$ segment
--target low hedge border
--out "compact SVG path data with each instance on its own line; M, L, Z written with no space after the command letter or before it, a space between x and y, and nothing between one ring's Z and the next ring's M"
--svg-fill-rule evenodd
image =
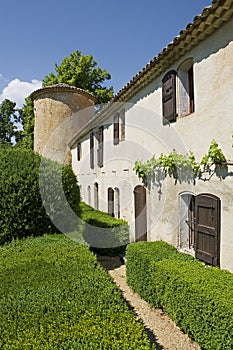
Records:
M83 232L83 237L84 239L90 247L90 249L99 254L112 256L124 253L126 246L129 241L129 226L127 222L121 219L117 219L110 216L106 213L95 209L83 202L80 202L80 218L84 221Z
M127 280L132 289L139 294L154 307L163 309L174 321L178 326L204 349L209 350L233 350L233 276L230 272L214 267L205 266L203 263L184 253L179 252L173 247L164 242L144 242L134 243L127 246L126 254L127 262Z
M123 299L121 293L108 274L99 264L94 254L90 252L87 246L77 244L63 235L59 234L33 238L22 239L0 247L0 270L1 278L0 301L0 349L5 350L31 350L35 349L52 350L92 349L97 350L103 349L126 350L140 349L145 350L153 349L146 334L142 323L136 321L133 312L129 310L127 305Z

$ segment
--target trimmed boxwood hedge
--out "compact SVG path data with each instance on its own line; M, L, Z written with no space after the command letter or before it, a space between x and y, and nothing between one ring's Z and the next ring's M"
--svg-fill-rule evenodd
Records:
M117 219L110 216L106 213L95 209L83 202L80 202L80 218L84 221L83 232L83 237L85 241L90 245L90 249L101 255L114 255L121 254L125 252L125 248L129 241L129 226L127 222L121 219Z
M72 231L77 229L77 225L72 222L67 225L64 219L64 213L66 208L71 207L74 213L79 214L79 208L80 196L76 178L70 166L63 166L53 161L42 158L37 154L30 150L10 148L0 149L0 244L16 238L23 238L31 235L36 236L42 235L45 233L57 233L61 231L62 225L64 225L64 230ZM60 194L62 185L66 200L65 206ZM46 199L47 209L50 213L49 217L46 211L44 205L45 200L41 198L41 193ZM59 227L53 223L53 218L63 224ZM40 181L43 181L42 187Z
M195 259L192 256L178 252L175 247L163 241L159 241L155 242L142 242L132 243L127 246L126 252L127 266L126 264L127 272L127 281L130 286L146 300L152 303L153 291L154 286L151 280L152 267L151 264L152 261L159 261L167 258L172 259L187 260L191 260Z
M206 350L233 350L233 276L230 272L217 268L206 266L199 261L183 253L178 252L175 248L164 242L143 242L128 245L126 253L127 263L127 279L134 291L138 293L154 307L164 309L179 327Z
M108 274L98 263L94 254L84 245L79 245L66 237L61 235L48 235L35 238L31 237L7 244L0 248L0 273L1 277L0 300L0 349L5 350L34 350L41 349L45 350L100 349L140 349L149 350L151 347L142 323L135 320L133 312L129 309L120 292Z

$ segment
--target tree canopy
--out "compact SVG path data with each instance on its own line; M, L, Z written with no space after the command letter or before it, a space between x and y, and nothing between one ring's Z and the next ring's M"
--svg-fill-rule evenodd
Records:
M16 124L21 121L20 115L17 112L16 103L9 100L10 99L5 99L0 105L0 145L13 145L14 142L17 142L20 136L20 132L18 129Z
M30 97L27 97L23 106L20 110L19 108L19 113L21 118L23 129L20 134L19 146L22 148L31 149L33 149L34 141L34 108L33 103Z
M61 83L63 83L83 89L93 94L98 100L99 104L106 103L113 97L113 88L112 86L108 88L104 85L105 81L111 79L111 75L104 69L97 66L97 64L92 55L81 55L81 51L77 50L69 56L63 59L61 65L55 64L55 68L56 74L51 73L43 79L43 87ZM16 107L16 103L6 99L0 105L0 145L10 145L17 144L17 147L33 149L34 133L34 112L33 103L30 97L27 97L22 108L18 109ZM19 121L22 125L24 130L18 130L17 125Z
M103 69L97 66L97 63L94 59L92 55L81 55L81 51L77 50L69 56L63 59L61 65L55 64L55 70L57 74L51 73L43 79L43 87L55 84L63 83L83 89L93 94L97 98L99 103L107 103L113 96L113 88L112 86L108 88L103 85L105 81L111 79L111 75L107 71L106 69Z

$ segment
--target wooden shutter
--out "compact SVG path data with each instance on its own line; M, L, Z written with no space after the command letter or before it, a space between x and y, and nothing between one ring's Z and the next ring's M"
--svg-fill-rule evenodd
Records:
M163 123L165 124L169 123L177 121L176 120L177 115L176 106L176 71L172 70L171 69L164 77L162 81L162 96L163 116Z
M121 138L120 136L121 141L124 141L125 139L125 109L122 109L121 112L121 125L120 123L121 129L120 127L121 131L120 129L121 133Z
M114 116L114 122L113 139L114 145L119 144L119 113L117 112Z
M90 168L93 169L94 167L94 134L95 133L91 132L90 137Z
M103 166L103 127L102 125L99 129L98 136L98 145L97 156L98 166L101 167Z
M193 70L193 66L191 66L191 67L188 71L189 87L189 97L190 107L189 105L190 110L190 114L194 112L195 108L194 107L194 83Z
M80 161L81 159L81 142L78 142L77 147L77 160Z
M196 221L195 230L195 252L196 258L201 260L210 265L219 266L220 262L220 199L217 197L210 194L200 194L195 197L195 217Z

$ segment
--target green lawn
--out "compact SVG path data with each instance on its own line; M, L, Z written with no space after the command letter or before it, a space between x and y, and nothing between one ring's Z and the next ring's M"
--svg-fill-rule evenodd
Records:
M79 244L62 235L46 235L42 237L26 239L0 247L0 273L1 277L0 300L0 349L22 350L33 349L43 350L68 349L78 349L82 350L101 349L150 349L148 338L141 323L135 321L133 313L128 308L119 291L105 270L99 265L94 254L90 252L87 246Z

